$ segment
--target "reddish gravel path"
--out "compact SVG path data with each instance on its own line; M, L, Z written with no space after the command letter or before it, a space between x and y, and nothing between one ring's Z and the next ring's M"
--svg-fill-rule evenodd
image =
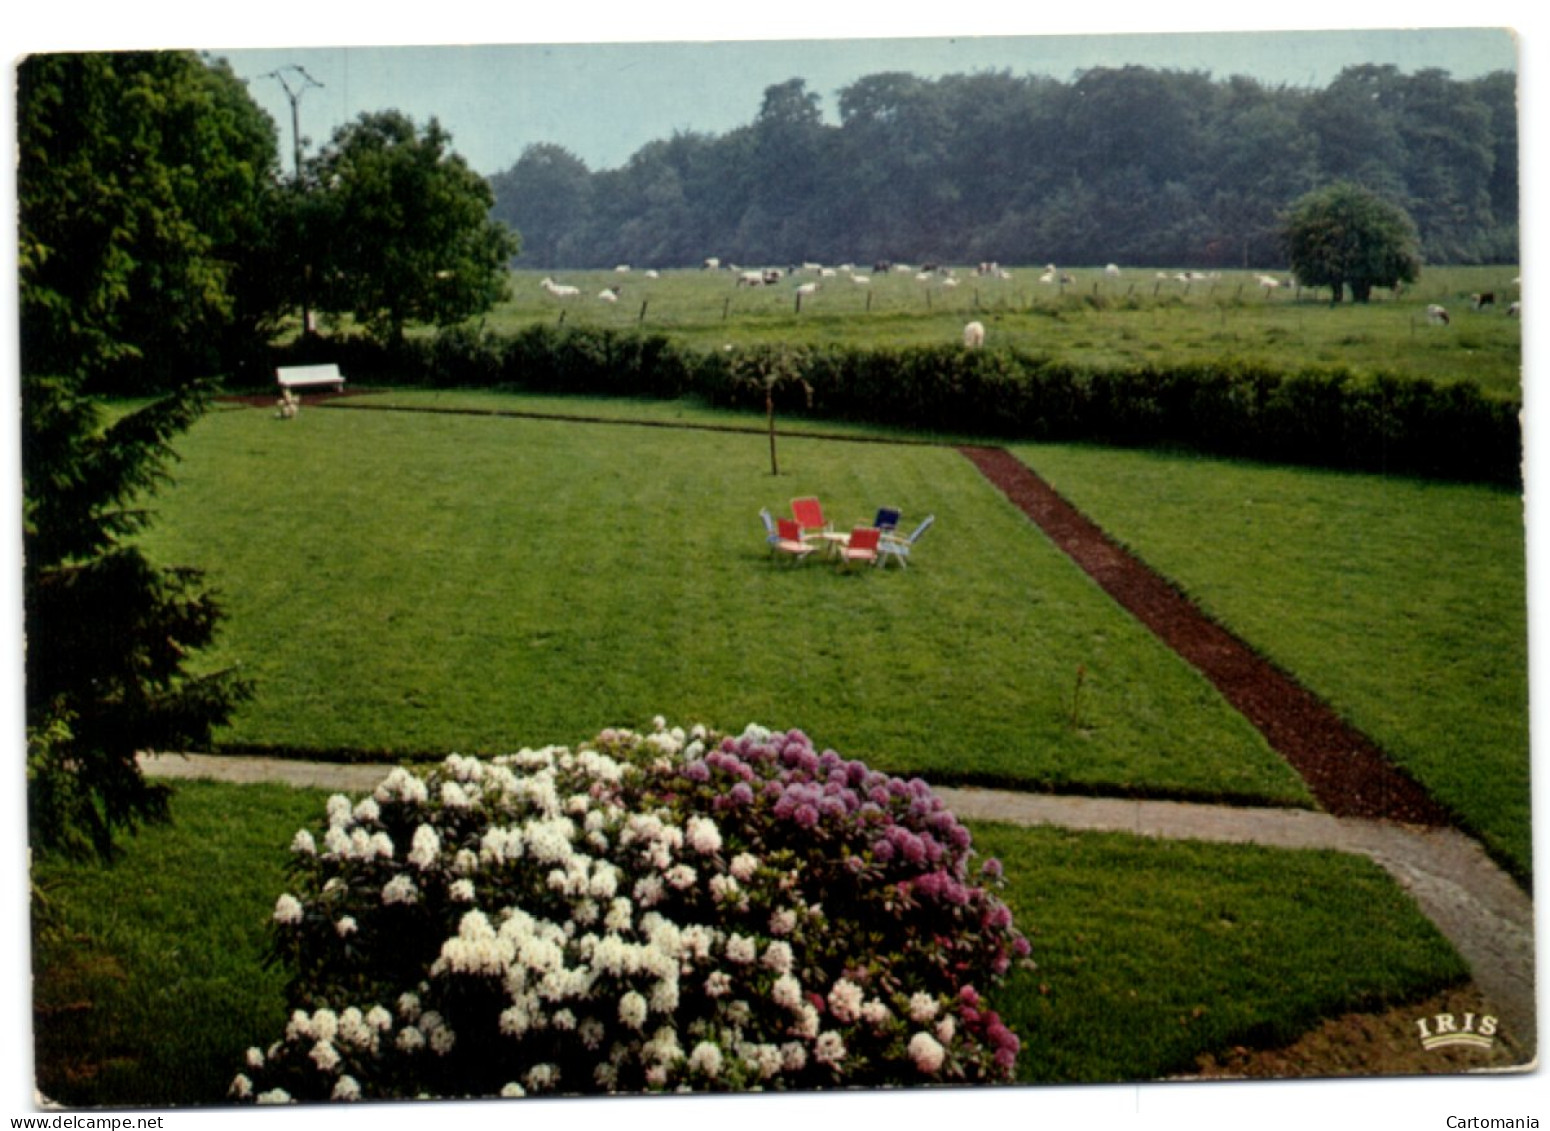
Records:
M963 447L959 449L995 485L1122 606L1206 676L1305 780L1321 806L1334 816L1388 819L1433 826L1452 825L1449 815L1417 783L1393 764L1372 741L1339 718L1329 707L1206 616L1159 575L1112 540L1011 453L999 448Z

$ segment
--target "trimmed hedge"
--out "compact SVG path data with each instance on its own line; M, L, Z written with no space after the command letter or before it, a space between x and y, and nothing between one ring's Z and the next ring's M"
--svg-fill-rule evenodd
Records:
M1365 379L1340 366L1285 371L1228 358L1180 365L1096 369L1012 350L976 350L939 346L894 349L750 347L738 353L693 351L659 334L538 325L506 338L461 328L387 347L358 336L313 343L275 355L273 365L335 360L356 384L510 388L528 391L662 398L697 396L712 405L763 411L766 390L740 376L734 358L756 352L784 352L811 390L776 389L783 414L1018 440L1181 447L1221 456L1517 486L1521 483L1520 403L1488 396L1472 381L1445 384L1388 375Z

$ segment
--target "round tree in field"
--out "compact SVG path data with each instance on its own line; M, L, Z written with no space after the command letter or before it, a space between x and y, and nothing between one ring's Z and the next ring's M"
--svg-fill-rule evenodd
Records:
M1330 286L1334 303L1342 301L1347 286L1355 303L1367 302L1374 287L1391 287L1416 280L1420 269L1419 241L1413 222L1404 210L1361 186L1342 182L1311 192L1294 203L1282 234L1290 266L1302 286Z

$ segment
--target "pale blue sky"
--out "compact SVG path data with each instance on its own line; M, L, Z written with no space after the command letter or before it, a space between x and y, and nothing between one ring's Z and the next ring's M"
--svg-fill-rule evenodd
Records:
M290 159L291 107L281 83L265 75L294 64L323 85L304 89L299 104L302 135L321 146L336 127L365 112L397 108L422 124L434 115L453 136L453 146L478 172L490 174L509 168L531 142L564 144L594 169L617 167L645 143L683 129L719 134L753 120L767 85L803 77L830 121L838 121L838 91L866 74L898 69L927 77L995 69L1067 80L1085 68L1131 64L1207 72L1218 78L1244 73L1273 84L1320 88L1351 63L1392 63L1407 71L1436 66L1462 78L1518 67L1515 37L1504 29L1414 29L1408 30L941 37L526 45L240 48L201 45L227 58L280 128L283 153ZM291 90L303 89L303 80L291 73Z

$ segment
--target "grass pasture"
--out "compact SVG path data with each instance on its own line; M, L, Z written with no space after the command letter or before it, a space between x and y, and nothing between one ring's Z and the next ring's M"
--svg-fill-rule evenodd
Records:
M1396 296L1380 289L1371 304L1330 306L1327 291L1262 290L1257 271L1228 270L1213 280L1184 284L1149 269L1129 269L1117 281L1092 268L1072 268L1070 285L1040 284L1041 267L1016 268L1010 280L975 277L972 268L957 268L958 286L918 281L910 274L888 273L861 287L840 272L797 306L794 285L814 278L809 271L768 288L739 288L734 273L676 269L649 280L642 271L512 272L510 297L482 323L491 331L508 333L536 322L564 320L567 325L649 329L706 349L765 342L899 346L957 341L966 319L986 323L988 347L1013 347L1102 368L1232 357L1294 369L1302 365L1346 366L1359 373L1393 372L1443 383L1468 380L1499 396L1517 397L1521 387L1520 322L1505 315L1507 303L1519 297L1516 266L1427 268L1418 283ZM556 300L537 285L545 273L581 288L581 297ZM1434 302L1449 308L1453 320L1448 327L1428 326L1424 310ZM1469 307L1472 293L1494 292L1499 302L1477 313ZM619 302L603 303L596 294L613 285L623 288Z
M973 828L977 849L1006 861L1008 903L1033 944L1038 970L1015 972L993 1003L1023 1040L1018 1077L1026 1083L1136 1080L1187 1071L1200 1053L1296 1036L1321 1016L1420 999L1465 977L1459 958L1379 869L1363 860L1334 854L1160 842L1109 834L1081 834L986 825ZM221 1104L248 1047L276 1039L284 1027L283 971L261 969L268 919L285 881L286 848L295 829L322 824L325 794L285 787L185 782L176 785L173 825L142 830L117 866L44 862L35 871L50 903L47 918L35 932L37 1086L50 1099L72 1106L175 1107ZM1273 872L1288 882L1267 886L1262 877Z
M1499 488L1231 462L1178 454L1066 445L1021 445L1013 451L1102 526L1177 584L1208 612L1328 701L1418 777L1521 877L1531 871L1525 538L1522 498ZM463 392L400 391L370 399L404 406L585 415L628 414L667 423L759 427L760 421L683 402L621 402ZM780 426L867 434L861 427L792 421Z
M884 768L946 782L990 782L1040 788L1309 805L1303 784L1197 674L1122 613L951 449L783 438L782 476L771 478L764 436L448 415L310 409L284 426L263 409L212 413L184 438L176 488L163 495L148 545L161 560L201 564L229 611L216 664L239 660L259 690L221 739L226 745L407 754L489 751L568 740L608 725L640 725L656 714L738 730L749 721L804 728L816 741ZM906 526L931 512L939 517L911 568L843 575L826 561L793 566L769 559L757 510L784 512L799 494L818 494L839 525L867 519L884 502L904 507Z
M736 727L750 720L803 727L820 743L937 781L999 783L1037 789L1309 804L1301 785L1209 688L1121 614L951 450L782 437L782 477L771 478L763 435L350 409L307 412L290 428L253 409L216 413L196 427L151 539L167 559L205 564L232 612L222 645L261 685L223 740L232 745L408 754L562 740L576 729L666 715ZM1527 727L1526 588L1521 500L1498 489L1240 464L1153 453L1045 445L1017 449L1027 462L1223 622L1326 699L1410 769L1521 877L1531 870ZM788 569L765 558L755 512L816 492L843 525L886 501L940 518L913 569L842 578L823 562ZM630 415L663 423L758 426L756 420L681 404L402 391L371 399L422 408ZM264 489L275 463L315 469L306 493L277 495Z

